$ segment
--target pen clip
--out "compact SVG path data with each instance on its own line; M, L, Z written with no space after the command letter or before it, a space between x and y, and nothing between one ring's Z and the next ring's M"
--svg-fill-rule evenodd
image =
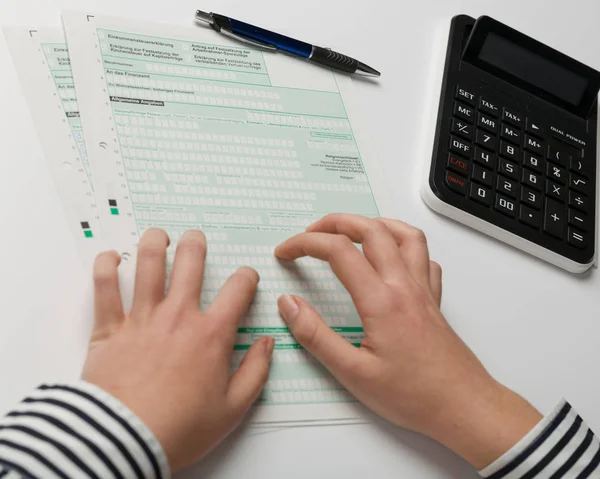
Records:
M273 45L265 43L260 42L256 40L245 37L234 33L223 28L219 31L224 35L235 39L241 42L260 48L273 52L277 51L277 47Z

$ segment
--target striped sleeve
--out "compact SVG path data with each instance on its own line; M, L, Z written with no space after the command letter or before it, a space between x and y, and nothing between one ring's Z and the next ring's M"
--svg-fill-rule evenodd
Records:
M562 400L559 405L520 441L513 448L487 467L479 472L481 476L487 479L569 479L600 478L600 443L598 439L568 402Z
M83 381L66 384L42 385L0 420L0 479L40 478L45 479L65 478L170 479L170 468L161 446L152 433L133 412L112 396L98 387Z

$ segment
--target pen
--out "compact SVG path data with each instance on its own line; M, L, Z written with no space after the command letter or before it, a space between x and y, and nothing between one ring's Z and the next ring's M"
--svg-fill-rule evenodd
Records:
M354 73L379 77L380 72L357 60L329 49L310 44L273 32L251 25L229 17L213 13L207 13L197 10L195 16L197 21L209 24L215 31L248 44L274 52L279 51L303 58L324 66L348 73Z

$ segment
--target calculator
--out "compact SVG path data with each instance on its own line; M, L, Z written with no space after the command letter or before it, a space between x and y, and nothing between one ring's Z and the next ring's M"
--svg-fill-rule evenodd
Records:
M422 194L424 200L433 210L573 273L585 272L595 262L597 227L596 197L597 181L597 98L600 87L600 73L565 55L487 16L476 19L461 14L452 20L444 70L432 157Z

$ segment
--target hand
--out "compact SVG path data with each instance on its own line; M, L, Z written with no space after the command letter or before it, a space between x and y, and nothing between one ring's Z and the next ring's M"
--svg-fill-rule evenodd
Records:
M330 329L315 310L300 297L282 296L279 301L280 312L297 340L325 366L348 390L373 411L395 424L430 436L461 455L477 468L483 468L517 443L541 418L540 414L523 399L494 380L471 351L453 331L440 311L442 283L440 266L430 261L426 239L422 232L399 221L367 218L349 215L330 215L310 226L307 231L284 242L274 252L282 260L293 260L306 256L328 261L333 271L349 292L362 320L365 334L361 347L356 348ZM363 254L353 243L362 243Z
M163 230L151 229L144 234L139 245L134 297L132 310L126 315L122 308L117 272L120 259L116 251L98 255L94 270L95 292L95 324L83 373L83 379L95 384L107 391L126 405L149 427L163 447L173 472L194 462L210 451L236 427L259 395L267 379L274 344L272 338L262 338L251 347L237 372L230 377L230 362L238 325L255 295L259 277L253 269L242 267L230 277L206 312L199 311L206 250L206 238L200 231L186 231L178 245L168 291L165 296L166 255L169 239Z

